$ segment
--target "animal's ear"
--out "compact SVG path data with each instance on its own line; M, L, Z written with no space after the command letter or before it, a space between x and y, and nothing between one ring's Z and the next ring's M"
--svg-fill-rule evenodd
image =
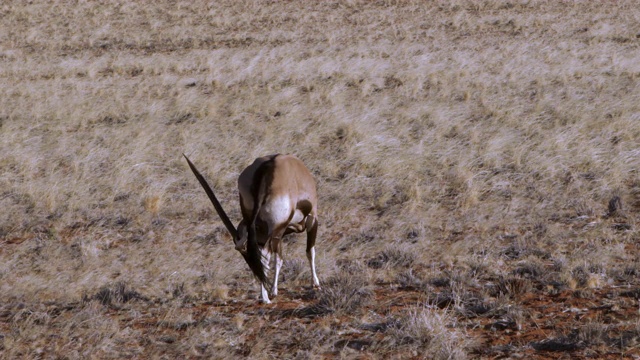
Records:
M183 155L187 161L189 166L210 199L213 205L224 224L234 240L234 243L237 236L237 230L234 226L219 202L210 186L194 165L183 152Z
M247 237L248 239L247 233L247 229L243 222L242 222L238 225L237 230L237 238L234 239L235 247L235 249L241 252L242 252L246 251Z
M246 241L247 237L247 227L244 223L244 221L241 221L238 226L237 229L237 238L233 239L236 241L239 241L243 239Z

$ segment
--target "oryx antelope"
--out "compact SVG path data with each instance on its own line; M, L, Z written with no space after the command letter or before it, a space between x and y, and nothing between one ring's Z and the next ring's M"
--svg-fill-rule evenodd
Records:
M277 154L258 158L240 174L238 181L239 196L242 219L236 229L228 217L208 184L189 159L183 154L193 172L212 202L218 214L234 240L235 249L239 251L260 283L262 302L270 303L266 287L271 286L271 296L277 296L278 277L283 262L281 242L283 236L292 233L307 232L307 242L306 253L311 270L314 287L320 287L315 268L315 244L318 225L316 183L311 173L301 161L294 156ZM267 274L270 268L270 262L272 254L274 267L273 280L269 280Z

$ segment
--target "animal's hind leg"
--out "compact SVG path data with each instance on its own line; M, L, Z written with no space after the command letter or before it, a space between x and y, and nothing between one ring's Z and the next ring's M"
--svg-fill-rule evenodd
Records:
M307 243L306 254L308 259L312 274L313 282L313 286L320 289L320 285L316 271L315 264L315 244L317 232L318 224L317 218L313 215L309 215L306 220L307 238Z

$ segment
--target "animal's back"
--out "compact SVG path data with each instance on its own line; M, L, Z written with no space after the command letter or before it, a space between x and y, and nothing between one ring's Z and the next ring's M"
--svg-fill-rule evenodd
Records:
M303 162L293 155L285 155L277 154L258 158L249 166L243 170L238 179L238 187L240 194L243 212L254 208L254 195L251 191L258 191L260 187L268 187L268 193L277 198L281 195L286 195L287 199L259 199L268 201L275 200L281 204L284 202L291 204L294 209L302 201L307 201L315 207L317 200L316 187L316 183L314 178ZM250 214L242 214L250 217Z
M278 171L274 172L273 184L271 189L273 193L289 193L297 197L293 199L294 203L305 200L315 204L317 200L316 187L316 182L311 173L301 160L292 155L279 155L274 159L275 167Z

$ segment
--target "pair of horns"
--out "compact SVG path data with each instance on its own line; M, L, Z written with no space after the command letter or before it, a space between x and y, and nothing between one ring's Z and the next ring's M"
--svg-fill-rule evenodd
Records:
M237 230L225 212L210 186L204 178L196 168L187 156L183 152L183 155L187 161L189 166L197 179L200 183L203 188L211 201L218 214L222 220L225 226L233 238L233 239L237 239Z

